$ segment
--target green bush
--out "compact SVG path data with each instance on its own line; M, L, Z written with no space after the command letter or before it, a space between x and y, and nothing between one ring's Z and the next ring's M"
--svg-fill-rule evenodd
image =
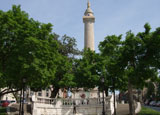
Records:
M6 115L6 108L0 107L0 115Z

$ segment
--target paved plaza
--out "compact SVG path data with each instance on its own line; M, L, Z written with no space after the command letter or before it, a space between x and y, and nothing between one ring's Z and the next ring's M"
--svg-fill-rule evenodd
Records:
M118 104L117 113L117 115L129 115L129 105L127 104Z

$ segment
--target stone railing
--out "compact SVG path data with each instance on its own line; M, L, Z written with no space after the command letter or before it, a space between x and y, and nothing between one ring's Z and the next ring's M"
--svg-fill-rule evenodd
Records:
M87 114L98 115L102 114L102 110L103 100L102 98L92 98L82 99L78 99L64 98L66 99L60 98L56 99L46 98L37 98L37 99L33 101L33 111L32 115L53 115L71 115L76 113L76 115L83 115ZM112 108L114 108L110 106L114 105L112 103L111 97L106 97L105 100L105 110L107 114L107 115L111 115L113 112Z
M82 99L78 99L64 98L50 99L52 98L44 98L40 97L42 98L39 97L35 102L35 103L39 103L48 104L56 105L58 101L61 101L61 105L69 106L72 105L101 105L103 103L103 99L101 98L92 98ZM110 98L104 98L105 103L107 104L110 100Z

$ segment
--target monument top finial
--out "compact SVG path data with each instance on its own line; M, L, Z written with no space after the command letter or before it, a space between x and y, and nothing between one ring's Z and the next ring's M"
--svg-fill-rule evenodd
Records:
M88 0L87 7L88 8L90 8L90 4L89 0Z

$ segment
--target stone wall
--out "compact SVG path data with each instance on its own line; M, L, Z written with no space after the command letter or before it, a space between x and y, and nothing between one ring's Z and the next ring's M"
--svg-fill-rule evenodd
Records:
M75 113L76 113L76 115L100 115L102 112L102 106L85 106L87 105L81 106L76 106L76 108L74 112L74 107L72 106L66 106L58 107L52 106L48 104L38 104L38 107L36 103L36 105L33 106L36 106L36 109L33 110L33 115L71 115Z

